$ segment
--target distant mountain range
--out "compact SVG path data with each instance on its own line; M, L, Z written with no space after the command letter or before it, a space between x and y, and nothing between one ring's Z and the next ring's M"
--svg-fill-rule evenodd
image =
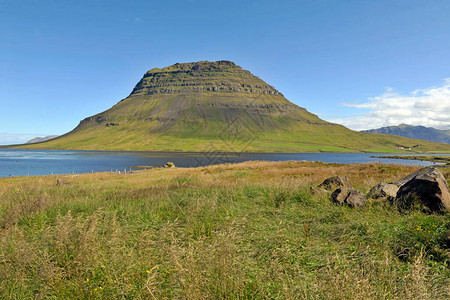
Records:
M364 130L361 132L376 133L395 135L410 138L417 139L428 140L427 141L450 144L450 130L441 130L430 127L419 126L415 126L411 125L402 124L398 126L383 127L378 129Z
M37 137L30 140L26 142L26 144L37 143L47 141L55 138L59 136L60 135L51 135L49 136L41 137Z

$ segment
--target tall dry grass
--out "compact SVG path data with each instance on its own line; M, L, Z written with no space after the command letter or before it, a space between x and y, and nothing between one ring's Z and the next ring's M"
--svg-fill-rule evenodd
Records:
M403 215L385 203L370 202L368 206L358 210L332 204L326 195L312 195L308 189L331 175L347 175L356 187L366 192L376 183L393 181L413 171L416 167L372 165L346 165L300 162L249 162L236 165L223 165L192 169L158 169L126 175L102 173L77 176L53 176L0 179L0 299L45 299L49 298L94 299L312 299L443 299L449 298L449 252L444 240L450 227L449 215L426 215L417 210ZM57 179L63 179L64 184L56 185Z

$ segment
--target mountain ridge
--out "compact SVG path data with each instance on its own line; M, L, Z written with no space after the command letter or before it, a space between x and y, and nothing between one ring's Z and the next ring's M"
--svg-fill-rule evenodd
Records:
M383 127L376 129L364 130L361 132L375 133L386 134L406 137L425 140L433 142L444 143L450 144L450 130L440 130L432 127L418 126L403 124L396 126L389 126Z
M58 137L60 135L51 135L47 136L41 137L36 137L27 141L26 144L35 143L37 143L47 141Z

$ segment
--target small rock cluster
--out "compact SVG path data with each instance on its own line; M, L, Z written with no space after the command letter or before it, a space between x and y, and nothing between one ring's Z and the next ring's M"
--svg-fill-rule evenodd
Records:
M387 183L380 183L371 188L366 197L361 191L354 189L347 176L336 176L328 178L316 188L311 188L312 193L323 193L332 191L330 199L335 203L342 204L357 208L364 206L367 202L367 198L378 199L386 199L392 204L396 206L400 209L409 209L415 206L419 206L423 211L428 213L435 212L441 213L446 212L450 212L450 192L446 180L440 171L435 168L426 168L417 171L391 184Z
M327 179L317 187L322 192L326 191L330 191L334 190L331 195L331 200L336 203L348 205L354 207L361 207L365 205L367 200L365 196L362 192L355 189L346 176L335 176Z

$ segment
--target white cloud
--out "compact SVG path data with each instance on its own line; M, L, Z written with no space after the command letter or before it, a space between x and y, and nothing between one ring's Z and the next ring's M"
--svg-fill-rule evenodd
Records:
M144 20L140 18L136 17L135 19L134 17L134 22L137 23L144 23Z
M333 122L341 124L355 130L373 129L386 126L390 126L402 124L416 125L420 125L442 129L450 129L450 78L446 78L442 86L416 90L406 95L404 95L395 92L391 89L387 89L385 93L377 97L369 98L367 102L359 104L344 104L344 106L369 110L356 117L352 117L330 120Z
M30 134L22 134L4 133L0 133L0 145L6 145L19 144L27 142L29 140L39 136L44 136L46 135Z

